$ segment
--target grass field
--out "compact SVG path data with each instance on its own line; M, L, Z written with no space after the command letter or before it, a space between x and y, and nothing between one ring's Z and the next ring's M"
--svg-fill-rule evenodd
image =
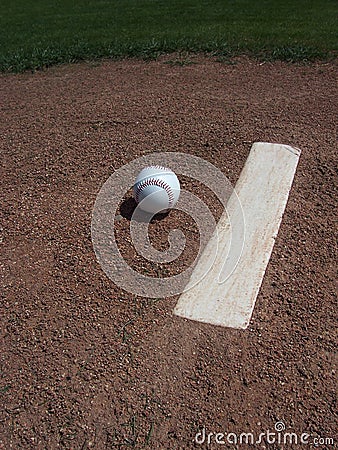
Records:
M336 50L337 36L337 0L172 0L88 0L82 1L60 0L1 0L0 5L0 71L20 71L39 68L53 64L105 57L118 58L126 56L137 56L145 58L154 58L160 54L179 50L210 52L226 56L242 53L250 53L267 58L290 60L306 60L316 58L326 58Z

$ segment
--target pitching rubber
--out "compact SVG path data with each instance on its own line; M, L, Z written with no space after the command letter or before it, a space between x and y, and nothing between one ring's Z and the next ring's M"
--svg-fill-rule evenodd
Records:
M285 145L259 142L253 144L249 155L235 188L238 198L232 193L227 206L228 213L224 212L217 226L218 234L218 247L216 259L211 269L204 278L194 285L194 281L199 279L200 275L204 273L210 251L207 245L198 262L192 274L190 282L193 287L184 292L180 297L173 314L189 319L232 328L246 328L250 321L256 300L281 222L299 159L301 150ZM245 221L243 246L240 258L232 273L223 282L221 275L226 269L228 250L232 235L228 218L229 216L235 218L232 226L236 227L236 218L241 216L239 209L241 206ZM215 234L210 241L210 245L217 245Z

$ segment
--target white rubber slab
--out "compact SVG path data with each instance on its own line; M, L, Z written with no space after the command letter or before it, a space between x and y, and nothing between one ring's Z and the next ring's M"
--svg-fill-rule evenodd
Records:
M257 142L253 144L249 155L235 188L236 193L232 194L227 205L227 212L224 212L217 226L218 238L216 231L202 254L187 286L194 286L182 293L174 310L174 314L189 319L227 327L244 329L248 326L278 231L287 201L300 155L300 150L286 145ZM229 248L232 237L236 236L237 227L243 226L243 214L245 239L234 244L241 247L241 255L236 266L229 255ZM210 263L210 256L217 245L216 259L207 273L201 280L201 275L205 273L205 269Z

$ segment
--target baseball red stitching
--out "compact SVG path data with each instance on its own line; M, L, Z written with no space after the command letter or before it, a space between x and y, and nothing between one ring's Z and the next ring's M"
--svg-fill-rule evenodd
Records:
M165 181L158 179L152 178L148 178L140 183L137 188L135 194L135 199L138 204L139 202L139 196L140 194L147 186L154 185L158 186L164 189L167 193L169 201L169 203L168 207L170 208L172 205L174 200L174 196L173 192L171 188Z

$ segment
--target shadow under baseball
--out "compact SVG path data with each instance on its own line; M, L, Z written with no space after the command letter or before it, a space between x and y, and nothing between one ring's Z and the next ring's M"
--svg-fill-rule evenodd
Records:
M132 197L127 198L129 199L124 200L121 204L119 208L121 216L125 218L130 221L132 220L132 217L137 205L136 200ZM139 222L144 222L148 223L162 220L167 217L170 212L170 210L152 216L150 213L144 212L139 212L133 219Z

